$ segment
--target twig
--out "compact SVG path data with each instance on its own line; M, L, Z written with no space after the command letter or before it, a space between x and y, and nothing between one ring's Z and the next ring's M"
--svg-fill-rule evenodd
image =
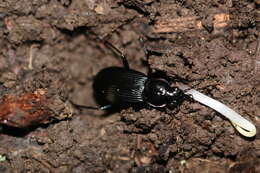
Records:
M29 60L28 67L29 69L33 69L33 48L37 47L38 46L34 44L30 46L29 56Z
M203 29L202 20L200 20L200 17L196 16L190 16L186 17L181 17L172 19L162 18L157 21L154 27L153 31L156 33L160 33L177 32L184 32L196 30L201 30ZM215 14L213 17L213 27L214 29L218 29L222 28L227 27L230 20L230 15L225 13L221 13L219 14Z

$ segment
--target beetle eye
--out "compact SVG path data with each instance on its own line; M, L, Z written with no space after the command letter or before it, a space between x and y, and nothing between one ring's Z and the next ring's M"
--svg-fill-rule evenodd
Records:
M168 99L167 95L167 91L171 90L169 84L165 81L157 79L151 79L146 82L143 94L145 101L149 104L155 107L162 107L166 105L167 103L167 99Z

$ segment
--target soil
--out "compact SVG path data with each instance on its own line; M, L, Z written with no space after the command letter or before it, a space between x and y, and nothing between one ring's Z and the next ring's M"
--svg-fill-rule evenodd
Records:
M244 1L234 0L197 1L185 0L115 0L40 0L36 1L18 0L5 0L0 2L0 120L1 124L0 145L0 173L27 173L31 172L50 173L101 173L201 173L205 172L218 173L260 173L260 133L249 139L240 135L225 118L211 109L193 101L186 101L176 110L159 110L146 108L136 111L131 108L108 114L94 110L80 110L72 106L71 102L89 106L98 106L93 96L92 82L95 76L101 69L111 66L122 66L121 62L113 52L102 43L101 39L107 40L125 53L132 69L169 79L174 87L177 83L185 83L210 96L224 103L254 123L259 131L260 127L260 75L259 0Z

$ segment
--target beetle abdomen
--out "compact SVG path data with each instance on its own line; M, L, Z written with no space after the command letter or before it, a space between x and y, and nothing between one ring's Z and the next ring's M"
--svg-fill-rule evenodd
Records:
M142 94L144 89L144 85L147 79L146 75L140 72L128 69L117 67L112 67L104 69L103 70L99 72L95 78L94 82L94 86L95 93L99 96L101 96L109 103L107 104L123 106L131 105L139 103L143 103L143 98Z

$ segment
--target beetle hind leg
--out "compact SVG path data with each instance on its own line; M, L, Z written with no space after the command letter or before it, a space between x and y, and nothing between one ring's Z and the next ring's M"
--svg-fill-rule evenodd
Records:
M84 109L99 110L107 110L111 108L112 106L111 105L107 105L99 107L90 106L82 105L77 104L72 102L73 101L70 101L71 105L76 108L80 110Z
M128 61L126 57L123 53L122 51L121 51L113 45L113 44L106 40L103 40L103 41L107 47L111 48L121 59L124 66L125 67L123 68L130 69Z

